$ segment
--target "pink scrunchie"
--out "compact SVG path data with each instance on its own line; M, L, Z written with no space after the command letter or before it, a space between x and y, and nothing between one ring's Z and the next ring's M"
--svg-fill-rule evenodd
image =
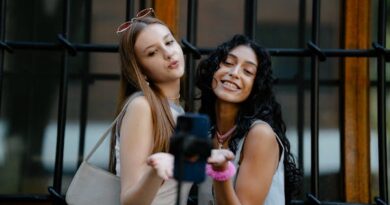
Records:
M225 181L229 179L235 175L236 171L236 169L234 165L231 161L228 161L228 168L223 171L217 171L213 170L212 165L208 164L206 166L206 174L212 178L217 181Z

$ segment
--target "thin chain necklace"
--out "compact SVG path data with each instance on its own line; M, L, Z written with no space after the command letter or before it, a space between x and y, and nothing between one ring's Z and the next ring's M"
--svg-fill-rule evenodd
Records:
M174 97L167 97L168 100L174 101L180 99L180 93L178 96Z
M220 134L218 130L216 130L216 135L219 147L220 150L227 139L228 139L235 130L237 126L238 125L234 125L233 127L224 134Z

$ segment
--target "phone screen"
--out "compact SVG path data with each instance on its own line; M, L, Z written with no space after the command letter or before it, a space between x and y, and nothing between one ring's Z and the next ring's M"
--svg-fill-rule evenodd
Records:
M205 167L207 159L210 155L211 149L212 148L211 141L208 134L210 125L209 119L207 115L191 113L187 113L178 117L175 130L170 142L170 152L175 156L174 169L174 178L178 180L187 181L199 183L205 180Z

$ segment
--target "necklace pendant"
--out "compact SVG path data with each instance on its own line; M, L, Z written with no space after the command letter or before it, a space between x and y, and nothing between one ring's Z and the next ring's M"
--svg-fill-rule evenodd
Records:
M235 130L237 126L235 124L231 129L224 134L223 135L219 133L218 129L217 128L215 135L216 133L217 142L218 140L219 149L222 149L224 143L229 140L229 139Z

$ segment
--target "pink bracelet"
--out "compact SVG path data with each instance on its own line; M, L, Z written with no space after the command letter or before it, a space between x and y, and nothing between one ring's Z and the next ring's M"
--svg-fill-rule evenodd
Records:
M235 175L236 171L236 169L234 165L231 161L228 161L228 168L223 171L217 171L213 170L212 165L208 164L206 166L206 174L212 178L217 181L225 181L229 179Z

